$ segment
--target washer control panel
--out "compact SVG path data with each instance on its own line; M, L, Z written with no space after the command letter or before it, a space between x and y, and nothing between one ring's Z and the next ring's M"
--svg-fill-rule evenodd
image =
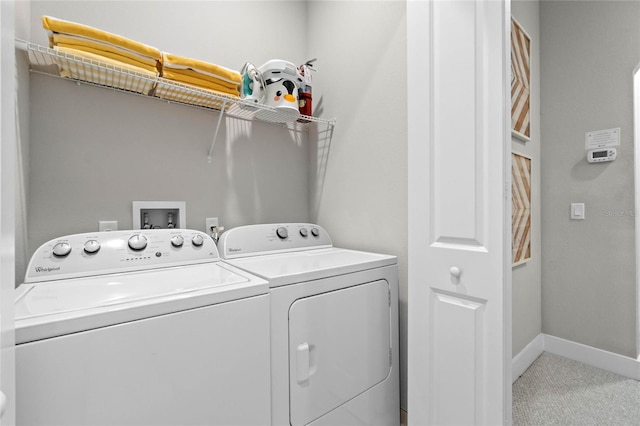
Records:
M218 247L221 257L225 259L266 254L332 247L332 242L327 232L319 225L304 223L286 223L284 224L264 224L243 226L231 229L223 233L218 242Z
M200 231L181 229L157 229L153 230L100 232L69 235L52 240L39 247L31 258L25 277L25 283L90 276L112 273L124 272L215 261L220 258L214 241L206 234Z

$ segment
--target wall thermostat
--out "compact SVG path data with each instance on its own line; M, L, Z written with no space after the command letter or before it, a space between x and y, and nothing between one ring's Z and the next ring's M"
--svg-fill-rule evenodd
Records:
M616 159L617 153L615 148L610 147L608 148L595 149L588 151L587 159L589 163L604 162L612 161Z

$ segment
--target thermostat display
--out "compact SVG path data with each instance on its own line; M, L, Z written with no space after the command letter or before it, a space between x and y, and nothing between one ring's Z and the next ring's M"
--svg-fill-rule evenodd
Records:
M616 159L617 153L616 148L604 148L602 149L596 149L588 151L588 155L587 158L589 163L602 162L612 161Z

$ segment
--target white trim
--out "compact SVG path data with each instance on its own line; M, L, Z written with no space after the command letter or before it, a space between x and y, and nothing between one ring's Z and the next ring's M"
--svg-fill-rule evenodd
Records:
M427 168L423 164L429 164L430 158L429 147L433 139L431 132L432 110L427 107L433 95L431 91L433 75L431 71L432 14L433 2L406 1L407 48L407 99L408 181L408 257L408 307L407 367L409 372L407 382L407 408L412 407L411 424L427 424L433 412L429 402L429 386L430 374L427 362L429 352L426 320L427 316L423 309L418 308L426 299L428 307L429 295L424 284L426 273L425 263L427 247L424 241L429 231L427 220L429 216L428 197L424 190L428 189L429 176Z
M512 382L515 382L544 351L544 334L539 334L520 352L512 359Z
M514 381L529 367L542 352L547 352L577 361L627 377L640 381L640 357L636 359L553 336L540 333L519 353L512 360L512 368Z
M635 208L636 216L640 209L640 117L640 62L633 72L633 86L634 142L634 172L635 194ZM640 357L640 262L636 260L636 355ZM635 220L635 233L636 253L640 253L640 221Z
M15 394L14 306L15 268L15 239L16 161L16 130L15 126L16 90L16 61L14 43L16 18L15 13L15 1L0 0L0 134L0 303L0 388L7 398L5 411L0 422L3 425L15 424Z
M548 352L590 365L599 368L637 380L640 380L640 362L636 359L574 342L548 335L544 335L544 350Z
M503 252L503 318L503 349L502 368L504 373L503 382L503 424L512 425L513 395L511 385L513 381L513 368L509 368L509 358L512 354L513 336L513 317L512 244L512 167L511 108L512 104L511 95L511 20L512 16L511 7L511 0L502 2L502 57L502 87L503 93L502 97L503 107L502 113L504 118L502 134L503 138L502 156L503 170L503 230L502 234Z

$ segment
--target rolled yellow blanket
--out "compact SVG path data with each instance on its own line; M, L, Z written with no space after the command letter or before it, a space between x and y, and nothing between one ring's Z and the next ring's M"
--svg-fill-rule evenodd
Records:
M198 82L207 82L232 90L238 90L239 84L235 83L231 83L226 80L209 76L189 69L180 69L164 68L162 73L163 77L173 79L180 81L186 81L193 80L195 84L201 84Z
M80 36L90 39L96 40L120 47L160 61L162 55L159 50L151 46L114 34L88 26L48 16L42 16L43 27L49 31L50 47L53 47L54 43L53 33L67 34L71 35Z
M157 71L152 72L145 69L90 53L74 49L57 46L53 48L60 52L68 55L72 55L74 60L66 60L64 56L59 57L55 59L60 69L60 76L76 79L144 94L149 94L156 84L157 78ZM77 65L79 64L75 61L79 59L83 61L90 60L82 65ZM109 66L112 66L120 72L114 72ZM96 65L100 62L100 66Z
M242 81L242 77L239 72L214 64L198 60L171 54L163 52L162 63L163 70L171 72L178 72L205 80L209 80L213 79L215 83L222 84L226 83L232 86L238 86Z
M79 50L106 57L115 60L123 62L146 69L153 72L158 70L158 60L145 55L109 44L109 43L86 39L82 37L64 34L56 34L53 35L53 42L54 46L69 48Z
M102 64L112 65L112 66L142 74L151 78L155 78L157 76L157 72L153 71L149 71L141 67L115 60L112 60L103 56L79 50L60 46L55 46L54 50L76 56L82 57L93 60Z
M209 89L229 95L239 97L240 93L237 85L231 88L221 83L202 79L195 77L174 72L168 71L164 68L162 75L162 77L173 81L185 83Z
M64 53L97 61L107 66L111 65L125 71L132 71L154 79L150 87L145 86L140 92L149 93L151 88L157 88L156 96L183 102L190 98L193 103L220 109L222 102L218 99L207 99L207 93L216 94L238 98L240 96L239 87L243 79L239 72L214 64L194 59L162 52L154 47L114 34L85 25L48 16L42 16L43 27L48 31L50 46ZM124 83L116 82L117 73L108 71L103 76L102 71L95 73L98 68L93 62L88 73L76 64L61 58L58 64L61 70L61 75L105 85L112 85L130 90L128 81ZM193 86L204 91L198 94L175 86L175 90L164 84L156 86L156 79L159 75L168 80Z

